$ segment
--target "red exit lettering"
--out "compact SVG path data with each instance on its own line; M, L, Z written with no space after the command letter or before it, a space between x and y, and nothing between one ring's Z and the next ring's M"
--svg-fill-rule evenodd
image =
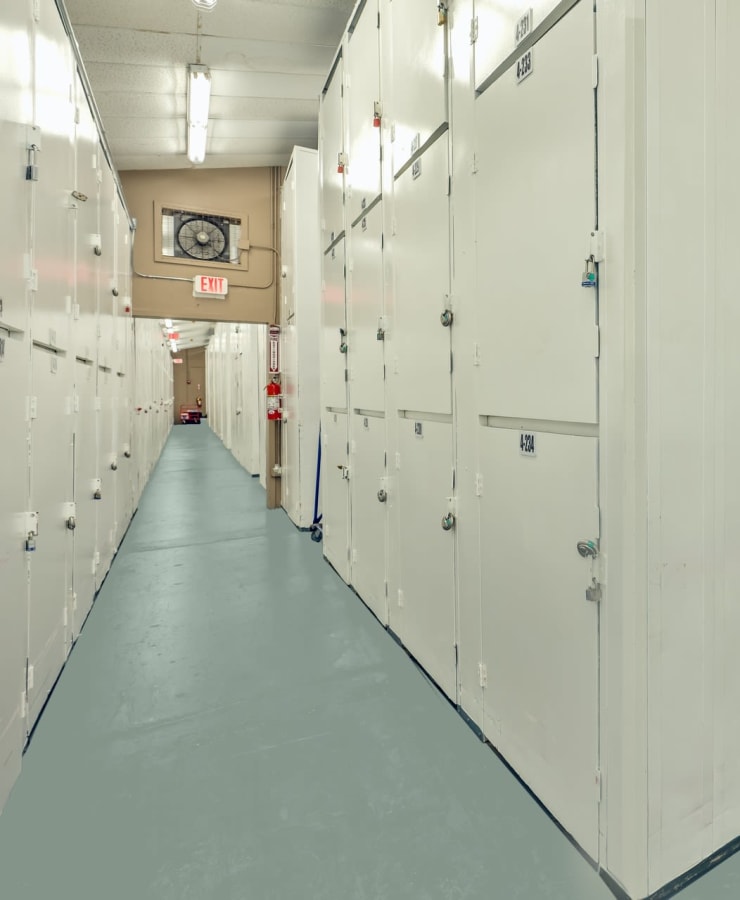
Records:
M206 294L217 294L221 295L226 294L226 281L223 277L209 276L201 275L199 278L198 292Z

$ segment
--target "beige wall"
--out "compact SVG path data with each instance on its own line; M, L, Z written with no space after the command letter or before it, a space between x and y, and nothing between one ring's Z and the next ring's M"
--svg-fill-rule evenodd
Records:
M197 397L201 397L203 402L201 407L203 414L207 416L206 373L205 348L201 347L182 351L174 354L175 358L181 358L184 362L173 366L174 376L174 421L179 423L179 412L182 405L195 408Z
M273 251L254 247L278 248L278 221L280 170L271 168L246 168L242 169L199 169L152 171L123 171L121 177L126 201L131 214L137 221L134 250L134 266L136 273L133 280L133 308L135 316L216 321L272 322L276 320L278 259ZM193 265L189 262L157 259L161 254L159 210L163 206L213 212L239 216L242 220L242 235L253 247L242 253L242 266L234 266L201 262ZM225 300L196 299L192 295L192 278L197 274L226 276L229 281L229 294ZM162 276L187 280L162 280ZM141 275L158 276L152 280Z

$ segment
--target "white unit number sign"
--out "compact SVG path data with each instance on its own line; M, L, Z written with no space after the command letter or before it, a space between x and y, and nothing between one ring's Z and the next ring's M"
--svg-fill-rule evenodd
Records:
M532 74L533 68L533 53L532 49L528 49L517 61L516 66L516 77L517 83L521 83L525 79Z
M515 35L515 42L517 47L531 32L533 24L533 10L531 8L519 18L516 24Z
M533 433L522 431L519 436L519 443L520 455L525 456L532 457L536 456L536 435Z

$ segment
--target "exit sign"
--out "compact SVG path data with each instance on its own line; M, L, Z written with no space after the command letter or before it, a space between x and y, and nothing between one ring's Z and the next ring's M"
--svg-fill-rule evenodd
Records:
M204 275L195 275L194 280L193 297L199 297L224 298L228 292L228 280L224 277Z

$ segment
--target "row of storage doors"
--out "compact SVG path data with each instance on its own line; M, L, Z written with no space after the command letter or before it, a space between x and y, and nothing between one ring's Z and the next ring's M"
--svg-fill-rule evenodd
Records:
M513 26L511 46L489 49L495 75L471 104L475 135L449 130L451 93L446 78L452 34L430 19L425 3L366 3L349 28L322 98L320 137L323 210L322 388L324 552L330 563L450 697L464 709L592 857L597 858L599 789L598 608L593 559L578 552L579 543L598 547L597 289L583 285L596 221L593 7L575 3L533 47L538 71L517 78ZM465 183L451 161L468 144L476 149ZM476 253L455 243L454 235L472 220ZM369 127L371 110L382 110L382 128Z
M66 32L54 0L41 0L32 8L22 0L11 0L3 5L0 45L6 64L0 89L0 173L4 210L0 223L0 385L3 435L0 445L0 566L2 570L2 599L0 603L0 808L19 770L22 750L89 611L131 517L146 478L166 436L172 369L156 323L142 323L136 332L131 313L131 231ZM134 360L137 337L142 363L135 369Z

